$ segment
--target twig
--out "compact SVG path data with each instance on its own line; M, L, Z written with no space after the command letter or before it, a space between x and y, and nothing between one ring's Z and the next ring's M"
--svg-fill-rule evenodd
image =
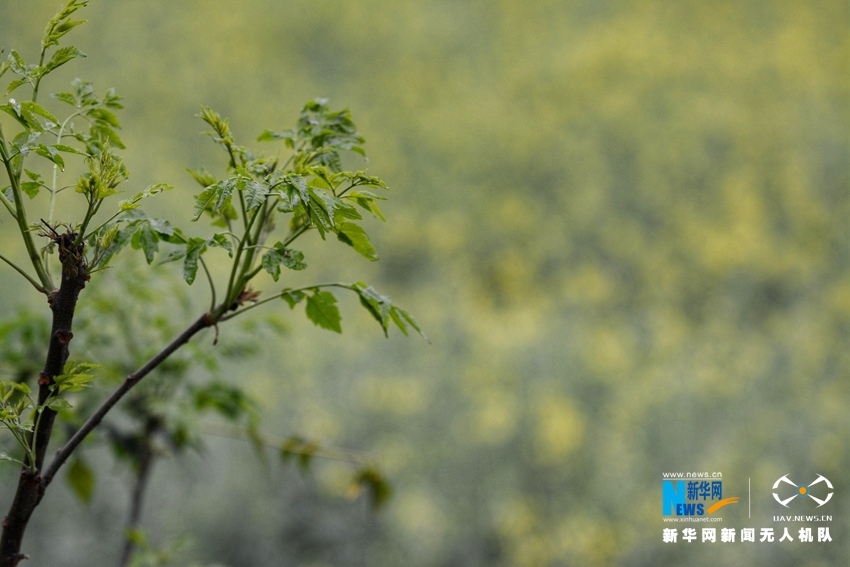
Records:
M185 344L196 334L213 323L206 312L189 326L176 338L134 373L129 375L125 380L101 405L77 431L58 452L42 476L42 485L46 488L52 481L58 470L90 432L98 426L104 417L134 386L178 349Z

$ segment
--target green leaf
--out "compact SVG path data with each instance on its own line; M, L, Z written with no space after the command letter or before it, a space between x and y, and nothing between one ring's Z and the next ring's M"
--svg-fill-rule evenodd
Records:
M211 239L207 240L207 244L212 247L217 247L225 249L228 253L231 258L233 257L233 249L232 244L230 240L225 233L215 233Z
M65 92L60 92L62 93L57 93L51 94L51 97L55 99L66 103L72 106L77 106L77 101L73 94Z
M50 61L43 66L41 73L42 76L48 73L71 60L80 57L86 57L86 55L75 47L70 46L59 49L55 51Z
M200 171L186 168L186 172L190 174L202 187L206 188L211 185L215 184L217 181L211 174L204 169Z
M71 146L60 144L55 144L50 147L57 149L56 150L68 153L71 153L87 157L89 157L89 154L85 152Z
M394 322L404 334L405 336L409 335L405 327L406 325L411 327L416 330L419 335L427 342L430 343L430 339L426 335L421 329L415 318L406 311L397 307L393 306L390 312L391 317Z
M37 154L55 163L63 172L65 167L64 160L54 147L45 146L44 144L36 144L30 147L30 149Z
M160 265L181 259L185 257L185 250L174 250L167 255L159 264Z
M153 196L165 191L173 189L173 186L163 183L159 183L148 186L145 190L136 194L131 199L119 201L119 206L121 211L125 211L134 209L138 207L137 203L143 199Z
M349 222L339 224L337 236L339 240L353 247L359 253L366 258L372 261L378 260L377 251L371 243L366 233L359 225Z
M183 270L183 276L186 282L190 285L193 283L197 275L199 258L206 249L207 243L206 239L193 237L187 242Z
M373 287L369 286L362 282L358 282L352 287L359 295L361 303L373 316L381 325L386 336L388 332L388 325L392 304L389 297L378 293Z
M197 197L192 221L197 221L203 213L205 211L216 213L229 206L232 192L241 178L238 177L218 182L208 187Z
M52 45L58 45L58 39L67 34L70 30L79 25L86 23L87 20L78 20L76 21L66 21L57 26L49 36L47 46ZM74 7L75 10L83 5L79 5Z
M343 198L351 200L383 221L386 221L386 219L380 210L376 202L378 200L386 200L386 198L374 194L368 191L351 191Z
M329 292L316 290L313 296L307 296L306 315L315 325L338 333L342 333L341 326L341 316L337 305L335 296Z
M278 281L280 274L280 264L288 268L294 270L303 270L308 266L304 261L304 256L302 252L297 250L286 248L281 242L277 242L272 249L268 250L262 257L262 267L266 271L273 277L274 281Z
M67 477L68 483L77 497L84 503L88 503L93 495L95 484L95 479L94 474L82 458L75 457L69 467Z
M55 411L59 411L65 409L69 409L73 407L66 399L54 397L48 401L45 405L49 408Z
M250 211L262 205L268 195L268 187L264 184L258 182L248 178L244 185L244 191L247 210Z
M286 301L291 309L292 309L306 297L302 292L298 291L290 291L284 290L282 295L282 299Z
M8 62L12 71L16 74L23 76L28 76L28 67L24 60L16 50L11 50L8 58Z
M89 373L92 370L100 368L100 366L95 364L84 362L69 362L66 363L62 374L54 377L54 381L58 387L58 393L79 391L85 388L87 384L95 379L95 376Z
M148 222L141 225L132 238L131 244L134 249L143 249L147 263L151 264L158 250L158 244L159 238Z
M97 108L88 112L88 116L115 128L121 128L120 122L114 113L104 108Z
M42 185L41 183L37 182L25 182L21 183L21 187L22 191L30 197L30 199L34 198L38 193Z

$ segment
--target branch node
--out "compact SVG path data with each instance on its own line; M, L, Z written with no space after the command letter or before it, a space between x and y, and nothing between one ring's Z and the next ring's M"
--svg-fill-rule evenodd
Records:
M66 345L70 342L73 337L73 333L71 331L63 330L57 330L56 333L56 337L61 345Z

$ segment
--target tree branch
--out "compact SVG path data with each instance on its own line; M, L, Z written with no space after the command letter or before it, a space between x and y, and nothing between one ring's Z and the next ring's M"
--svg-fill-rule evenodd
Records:
M143 439L136 455L137 467L130 505L130 509L127 527L128 531L137 530L140 523L145 491L149 480L155 459L155 455L150 441L159 427L158 421L154 418L149 418L145 428ZM121 566L126 567L130 564L135 545L129 534L125 538L125 543L122 557Z
M134 373L129 375L125 380L100 406L58 452L44 473L41 482L44 488L50 484L58 470L89 433L99 425L103 418L111 409L122 398L140 381L201 330L214 323L206 312L189 326L176 338Z
M55 377L62 374L69 355L69 343L73 337L72 328L73 319L79 295L89 278L82 247L73 244L77 235L71 232L55 236L62 268L62 277L60 288L48 296L48 301L53 314L52 326L45 365L38 379L39 389L38 406L43 406L50 395ZM44 488L39 472L43 464L47 448L51 435L56 412L45 406L41 411L37 425L27 441L35 450L31 457L26 457L12 505L3 522L3 530L0 539L0 564L14 566L25 556L20 553L22 540L31 515L43 496Z

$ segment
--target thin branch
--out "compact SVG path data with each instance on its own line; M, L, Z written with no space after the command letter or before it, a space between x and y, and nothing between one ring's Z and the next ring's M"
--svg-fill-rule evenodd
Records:
M281 298L285 295L308 290L330 287L337 287L350 290L354 289L353 285L340 282L334 282L330 283L325 283L310 285L292 289L288 289L259 301L232 313L227 314L221 317L220 322L229 320L250 310L259 306Z
M186 343L198 332L214 323L206 312L188 327L170 343L134 373L128 376L125 380L98 408L57 453L53 460L42 475L42 483L45 488L49 485L58 470L90 432L98 426L106 414L139 382L149 373L156 368L172 354Z
M0 255L0 260L4 261L10 266L17 271L35 287L38 291L42 293L46 293L44 287L40 285L37 281L25 272L22 268L18 266L12 261L1 254Z
M199 255L199 260L202 267L207 277L211 292L211 296L210 313L214 310L216 303L216 291L213 279L207 266L203 258Z
M52 280L46 271L34 242L27 223L26 213L24 208L20 183L20 172L16 172L12 165L11 159L8 154L5 138L2 131L2 125L0 125L0 158L3 162L12 188L16 212L15 217L31 262L44 289L49 290L55 289Z

